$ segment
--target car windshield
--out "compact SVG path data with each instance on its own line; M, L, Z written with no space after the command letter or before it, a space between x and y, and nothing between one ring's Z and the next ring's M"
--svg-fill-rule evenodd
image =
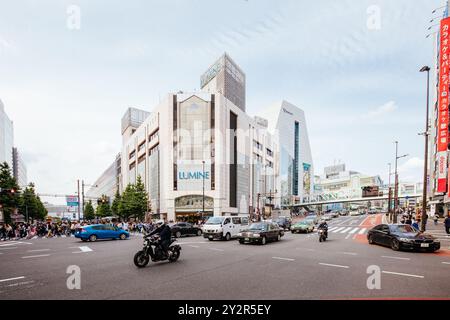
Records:
M392 232L403 233L415 233L419 231L410 225L394 225L396 226L391 226L391 230Z
M224 220L224 218L222 217L213 217L209 219L208 220L205 224L206 225L213 225L222 224L222 223Z
M249 230L258 230L262 231L266 230L267 226L266 224L262 223L256 223L252 224L249 228Z

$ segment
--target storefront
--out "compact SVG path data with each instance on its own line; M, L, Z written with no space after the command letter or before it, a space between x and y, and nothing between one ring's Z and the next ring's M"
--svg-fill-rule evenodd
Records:
M190 195L186 196L180 197L175 200L175 212L177 221L184 221L192 223L195 223L213 216L214 210L214 199L210 197L199 195ZM204 203L204 212L203 209L203 201Z

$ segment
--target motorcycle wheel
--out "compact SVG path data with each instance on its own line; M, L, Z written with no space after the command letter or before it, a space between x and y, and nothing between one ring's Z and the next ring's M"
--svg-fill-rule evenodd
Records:
M149 262L149 257L144 251L140 251L136 253L134 257L134 263L138 268L142 268L146 267Z
M180 251L178 250L172 250L172 254L169 258L170 263L171 262L175 262L179 259L180 255Z

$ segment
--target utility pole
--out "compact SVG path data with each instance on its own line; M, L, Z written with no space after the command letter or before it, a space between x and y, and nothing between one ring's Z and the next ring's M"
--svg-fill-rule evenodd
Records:
M81 203L82 207L81 206L82 210L83 216L84 218L84 209L85 197L84 186L85 188L84 180L82 180L82 205Z
M77 192L78 202L78 221L80 221L80 204L81 206L80 199L80 180L77 180L77 186L78 194Z
M392 176L391 169L392 164L390 163L388 163L389 168L388 187L388 208L389 222L392 222L391 203L392 201L391 179L391 174Z
M397 218L398 213L399 197L399 188L398 169L398 160L401 158L407 157L409 155L408 154L400 156L398 156L398 141L395 141L396 146L396 150L395 169L395 182L394 201L394 223L397 223L398 219Z
M427 212L427 193L428 171L428 139L430 134L429 131L429 87L430 69L427 65L420 70L420 72L427 72L427 93L426 100L427 98L426 105L426 123L424 137L425 135L425 145L424 168L423 192L422 208L422 212L421 231L424 232L426 231L426 226L428 217Z

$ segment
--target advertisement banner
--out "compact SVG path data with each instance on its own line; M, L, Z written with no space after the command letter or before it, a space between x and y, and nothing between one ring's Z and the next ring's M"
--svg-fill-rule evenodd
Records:
M211 166L209 163L205 163L203 172L203 165L201 161L178 161L177 183L178 187L178 191L182 191L201 192L203 188L203 183L205 186L205 190L210 192L211 188Z
M311 191L311 165L309 164L304 163L303 166L303 195L306 196L310 195Z
M448 159L446 150L445 152L439 152L437 155L438 167L437 178L438 182L437 191L438 193L442 193L446 192L447 188L447 157Z
M446 18L441 21L440 30L440 63L439 68L438 107L438 128L437 145L439 170L438 175L438 184L437 193L443 193L447 191L447 162L443 160L447 160L448 141L449 109L448 110L449 102L449 84L450 68L449 64L450 42L449 44L450 36L450 18Z

